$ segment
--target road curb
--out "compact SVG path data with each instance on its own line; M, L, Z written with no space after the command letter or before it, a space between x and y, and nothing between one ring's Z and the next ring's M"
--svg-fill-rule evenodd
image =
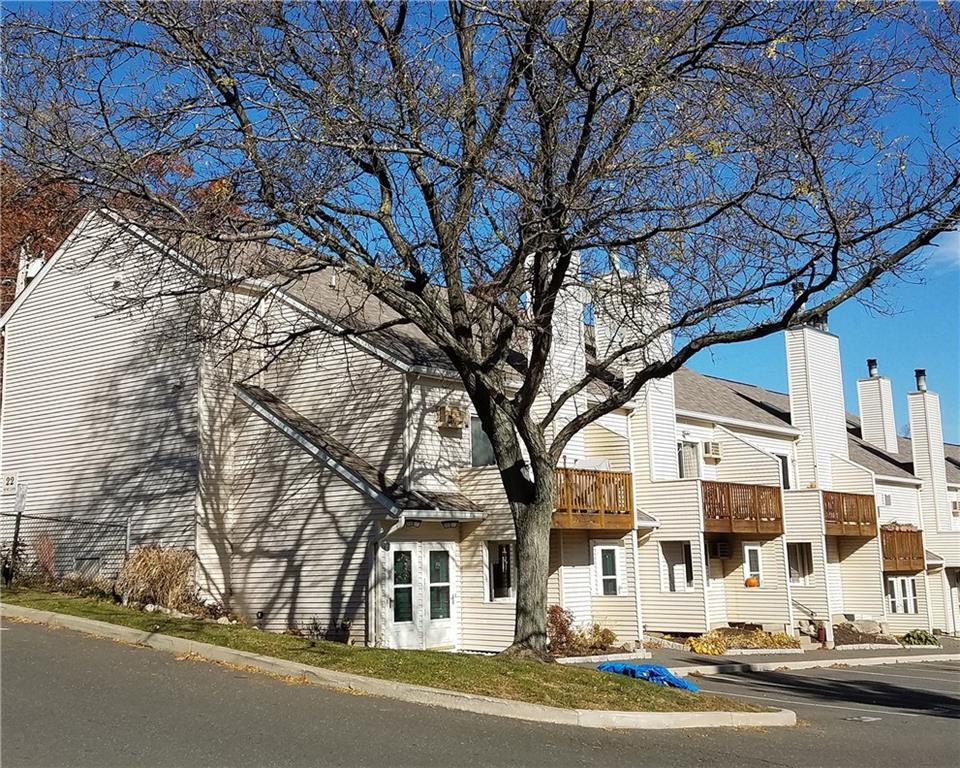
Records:
M209 660L236 665L272 674L300 677L323 687L350 691L454 710L543 723L605 729L657 729L791 726L796 724L795 712L783 709L765 713L729 712L623 712L600 710L573 710L438 689L350 674L247 652L69 615L0 603L1 615L19 618L179 654L191 654Z
M925 655L913 655L892 657L844 658L825 660L809 660L794 662L781 661L750 663L739 663L672 667L669 671L678 676L686 676L691 674L704 675L810 669L815 668L829 668L836 665L847 667L858 666L873 666L906 663L945 661L960 661L960 653Z

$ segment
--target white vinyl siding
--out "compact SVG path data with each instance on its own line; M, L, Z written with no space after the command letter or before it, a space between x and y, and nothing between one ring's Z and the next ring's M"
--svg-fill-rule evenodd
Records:
M82 232L75 234L5 327L5 373L0 466L28 486L27 513L110 523L122 527L130 520L132 545L195 546L194 510L198 484L196 411L199 349L188 345L183 323L189 300L157 299L146 310L110 311L120 291L129 296L143 286L147 293L158 288L149 281L162 278L169 289L176 285L177 276L158 266L154 252L91 213ZM77 558L90 555L80 535L66 543L55 556L67 571ZM12 513L14 495L0 497L0 511Z
M882 562L879 537L868 539L861 539L853 537L829 537L836 539L843 593L843 602L844 612L864 617L878 618L883 615L884 602L882 578Z
M788 329L785 333L791 422L802 433L796 447L798 488L810 487L833 488L831 456L847 457L848 451L844 398L838 337L807 326Z
M795 619L829 621L831 612L828 608L828 585L826 557L826 548L820 490L802 490L783 491L785 537L787 542L811 542L812 571L813 575L808 584L791 585L791 597L794 602ZM842 601L842 593L838 582L837 591L838 598ZM839 583L839 571L837 566L837 580Z
M229 563L229 582L234 610L256 624L258 611L263 613L263 625L271 629L286 629L315 619L334 635L349 624L349 635L358 642L365 641L366 601L371 545L378 535L379 521L385 517L385 510L311 457L298 446L249 411L238 415L232 509L228 525L210 538L224 543L224 553Z
M895 522L922 527L923 523L920 508L920 490L914 486L883 484L877 482L876 487L879 525Z

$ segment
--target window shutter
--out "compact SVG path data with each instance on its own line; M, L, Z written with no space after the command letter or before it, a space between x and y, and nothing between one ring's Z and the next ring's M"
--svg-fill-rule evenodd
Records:
M492 602L492 593L490 577L490 562L489 558L490 542L484 541L482 548L482 568L483 602Z

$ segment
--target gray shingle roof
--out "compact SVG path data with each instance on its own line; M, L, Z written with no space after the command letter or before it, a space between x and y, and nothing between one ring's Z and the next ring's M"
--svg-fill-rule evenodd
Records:
M675 375L676 406L680 410L708 413L716 416L781 426L790 426L789 398L787 394L770 390L754 385L700 374L684 368ZM863 440L861 436L859 418L848 412L847 421L849 456L851 460L879 475L914 479L910 438L898 437L898 453L889 453ZM945 443L947 483L960 485L960 446Z

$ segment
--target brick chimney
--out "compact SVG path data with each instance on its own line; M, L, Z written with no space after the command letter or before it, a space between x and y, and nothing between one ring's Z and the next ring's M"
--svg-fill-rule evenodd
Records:
M894 454L898 453L898 448L891 382L889 378L879 375L877 359L867 359L868 377L858 380L857 385L862 436L864 440L886 451Z
M925 519L925 527L936 527L936 531L950 531L952 526L950 506L947 494L945 461L940 403L938 394L927 390L925 369L916 369L916 391L910 392L907 396L914 474L924 482L921 491L921 504Z
M785 334L791 419L792 424L802 433L797 445L797 470L800 487L832 488L831 455L835 454L847 459L848 450L839 338L828 331L826 315L813 322L788 329Z

